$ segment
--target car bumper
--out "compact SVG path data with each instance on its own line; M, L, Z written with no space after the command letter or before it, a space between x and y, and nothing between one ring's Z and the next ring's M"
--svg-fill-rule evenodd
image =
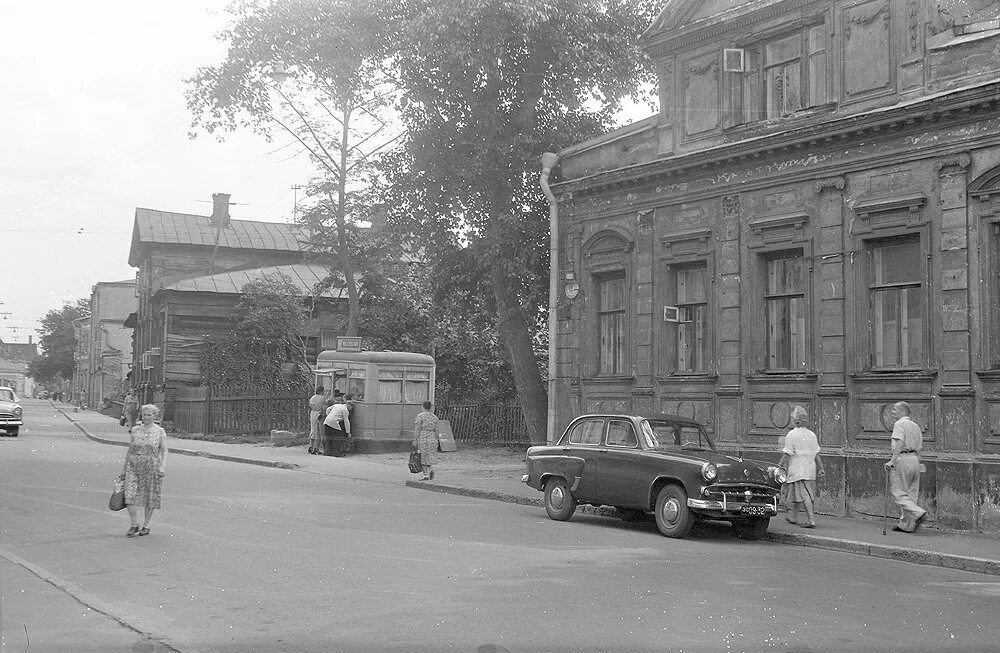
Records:
M0 432L4 432L8 429L22 426L23 422L18 419L0 419Z
M725 497L720 501L709 499L698 499L690 498L686 501L688 507L702 514L710 514L714 516L745 516L749 513L761 513L757 516L775 516L778 512L776 495L771 502L759 502L727 501Z

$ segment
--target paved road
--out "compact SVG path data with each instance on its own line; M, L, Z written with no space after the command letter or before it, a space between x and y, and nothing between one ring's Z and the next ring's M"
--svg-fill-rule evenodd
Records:
M169 459L162 510L155 513L151 536L126 540L127 518L105 510L112 477L120 470L123 449L90 442L55 411L29 416L29 432L21 438L0 440L0 550L80 592L151 640L180 651L474 651L487 644L515 651L759 651L993 650L1000 631L1000 581L995 577L734 538L728 528L702 527L686 540L666 540L651 525L583 515L567 523L550 522L537 508L418 491L393 483L377 483L181 456ZM13 634L20 625L3 619L4 632Z

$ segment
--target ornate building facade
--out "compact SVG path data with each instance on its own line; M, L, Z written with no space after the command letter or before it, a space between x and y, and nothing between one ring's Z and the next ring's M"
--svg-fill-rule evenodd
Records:
M724 449L776 459L794 405L808 408L828 469L819 509L837 514L880 516L894 401L907 400L926 437L921 501L943 527L996 531L1000 526L1000 56L1000 19L989 2L956 2L949 13L932 0L771 1L671 0L643 39L658 67L660 103L658 115L561 152L555 192L560 216L560 281L566 286L558 307L557 391L560 425L576 414L602 409L681 413L704 420Z

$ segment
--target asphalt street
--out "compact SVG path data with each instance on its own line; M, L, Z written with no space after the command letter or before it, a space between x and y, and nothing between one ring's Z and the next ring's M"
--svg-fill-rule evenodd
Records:
M153 515L150 537L126 539L127 516L106 510L112 479L120 471L124 449L91 442L56 411L39 401L22 437L0 439L0 541L3 642L14 642L35 612L89 615L74 619L77 638L122 636L121 645L185 651L474 651L489 645L513 651L853 651L996 650L1000 589L998 577L806 548L737 540L728 528L705 525L689 540L661 538L652 523L629 524L603 516L581 515L566 523L550 522L538 508L414 490L399 482L376 482L184 456L169 457L162 510ZM74 634L68 625L47 634L36 618L30 651L87 650L61 647Z

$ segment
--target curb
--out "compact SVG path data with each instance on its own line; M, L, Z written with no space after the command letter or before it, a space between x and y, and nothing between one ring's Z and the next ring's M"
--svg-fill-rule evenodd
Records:
M822 536L776 532L768 532L763 539L772 543L823 549L917 564L927 566L934 566L989 575L1000 576L1000 561L973 557L939 553L896 546L875 544ZM426 481L408 480L404 485L414 488L461 496L486 499L536 507L544 507L542 500L523 497L515 494L445 485ZM601 516L616 517L617 513L614 508L586 506L578 507L579 512Z
M168 446L168 452L188 456L208 458L218 460L281 469L295 470L301 468L297 464L278 461L266 461L222 454L215 454L197 450ZM89 439L99 443L120 446L129 446L127 442L96 436L90 433L87 429L61 410L68 420L72 423Z

